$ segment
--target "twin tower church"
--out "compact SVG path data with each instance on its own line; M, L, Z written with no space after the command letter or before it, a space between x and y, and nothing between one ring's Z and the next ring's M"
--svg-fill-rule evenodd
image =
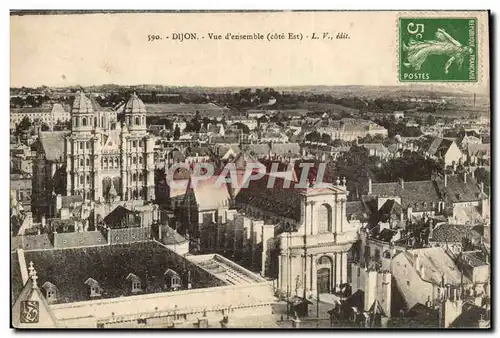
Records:
M78 195L88 199L109 201L139 198L145 200L154 200L155 196L154 177L154 139L147 133L146 120L146 108L141 99L134 92L124 107L124 123L118 122L116 111L100 107L95 98L89 97L80 91L76 94L71 113L71 133L65 137L66 185L67 195Z

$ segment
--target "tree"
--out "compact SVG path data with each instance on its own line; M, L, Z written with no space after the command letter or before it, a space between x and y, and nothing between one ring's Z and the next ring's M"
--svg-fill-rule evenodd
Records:
M335 139L334 141L333 139L332 145L335 147L342 147L344 143L341 139Z
M325 133L324 132L321 136L321 142L326 144L330 144L332 140L330 135L329 135Z
M175 126L174 133L174 140L178 140L180 137L181 132L180 129L179 125L178 124Z
M431 114L429 114L426 120L427 124L427 125L432 126L436 124L436 122L437 122L435 117Z
M321 134L316 131L313 131L305 136L306 141L313 142L321 142Z
M16 134L18 134L18 135L26 131L29 131L30 127L31 129L32 124L28 117L25 116L16 127Z
M250 130L248 126L247 125L240 122L238 122L234 124L238 129L243 131L244 134L249 134L250 132Z

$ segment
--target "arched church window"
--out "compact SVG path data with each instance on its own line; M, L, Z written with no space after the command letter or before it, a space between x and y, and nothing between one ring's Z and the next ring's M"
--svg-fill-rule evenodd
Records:
M133 160L133 164L136 164L137 163L137 159L134 155Z
M80 177L80 184L82 184L83 186L84 182L84 177L82 174Z
M90 177L88 174L86 177L87 182L90 183Z
M138 143L134 140L133 142L132 140L132 147L135 148L136 148L137 144Z
M137 177L136 173L133 173L132 177L132 181L135 182L137 181Z
M329 204L323 204L318 207L318 223L317 221L318 227L318 233L324 233L331 232L332 230L332 210Z
M142 173L139 173L139 181L142 182L143 181L143 177Z
M97 117L94 117L94 126L97 126Z
M84 160L82 159L80 159L79 164L80 162L80 167L83 167L84 165Z
M136 117L135 120L135 125L139 125L140 124L139 119L139 117Z
M85 126L83 127L87 126L87 121L86 117L83 117L82 120L82 126Z
M90 161L88 157L86 160L86 166L90 166Z

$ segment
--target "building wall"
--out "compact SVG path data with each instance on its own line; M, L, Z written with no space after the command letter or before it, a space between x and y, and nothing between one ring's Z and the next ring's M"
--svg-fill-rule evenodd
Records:
M165 325L173 321L174 311L186 325L197 323L197 319L205 313L212 326L217 326L225 313L234 318L243 318L254 315L270 316L272 312L271 305L274 299L270 285L266 282L259 283L217 287L144 295L92 301L52 305L51 309L61 325L68 327L77 327L81 325L94 325L85 315L94 317L96 322L107 327L120 326L137 327L137 319L145 319L149 325Z

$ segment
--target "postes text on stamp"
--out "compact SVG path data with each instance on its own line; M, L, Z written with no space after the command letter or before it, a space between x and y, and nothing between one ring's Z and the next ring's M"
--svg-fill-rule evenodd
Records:
M477 20L473 18L399 18L399 76L401 82L476 82L478 66L477 41Z

